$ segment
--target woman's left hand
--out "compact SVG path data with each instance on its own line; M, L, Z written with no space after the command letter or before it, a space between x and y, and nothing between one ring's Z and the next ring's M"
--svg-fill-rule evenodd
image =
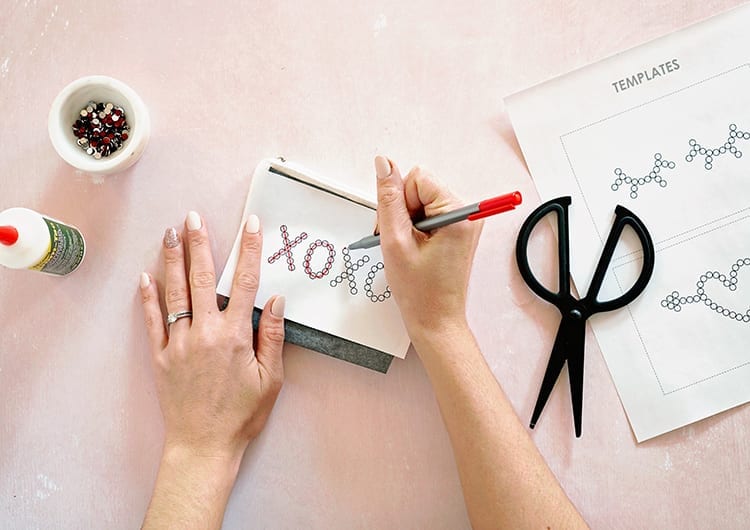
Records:
M159 303L157 285L146 272L141 276L141 292L158 394L165 424L165 453L172 449L199 456L240 460L249 442L263 429L283 382L282 350L284 338L283 318L285 299L280 296L273 297L265 304L254 349L252 314L259 282L262 239L258 217L251 214L242 235L241 250L233 283L231 300L225 311L219 311L216 298L216 278L208 233L202 218L195 212L189 212L185 224L185 230L181 235L174 227L166 230L163 245L166 280L164 286L167 313L192 311L192 318L180 318L167 329Z

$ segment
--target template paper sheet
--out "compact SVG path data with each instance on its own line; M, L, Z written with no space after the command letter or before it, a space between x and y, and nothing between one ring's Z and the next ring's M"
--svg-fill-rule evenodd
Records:
M653 278L640 298L623 310L593 317L590 321L638 442L750 401L750 190L750 51L746 37L750 22L750 6L744 6L508 98L506 102L519 141L542 200L570 194L573 200L570 212L571 272L580 293L585 293L614 216L615 204L622 204L638 215L650 230L656 246L656 264ZM600 298L609 299L628 289L641 268L643 258L633 237L618 248Z
M387 286L379 247L366 250L345 250L346 245L372 233L377 215L373 209L314 187L271 172L267 160L256 168L246 203L242 226L251 212L259 216L262 225L264 242L261 263L261 279L256 304L260 308L272 295L286 295L285 317L293 321L401 358L405 357L410 342L396 305ZM229 296L239 248L239 235L217 289L219 294Z

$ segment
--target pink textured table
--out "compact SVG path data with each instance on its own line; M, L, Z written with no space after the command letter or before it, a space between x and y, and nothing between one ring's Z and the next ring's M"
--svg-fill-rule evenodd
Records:
M88 240L88 255L81 269L65 279L0 269L0 526L4 528L136 528L141 522L156 474L163 434L137 291L140 271L158 272L159 241L166 226L179 225L190 208L202 212L213 234L216 263L221 268L233 241L252 169L260 158L280 154L371 193L374 189L372 157L385 153L406 169L417 162L430 168L468 201L519 188L527 199L521 210L486 223L471 286L469 317L491 367L525 422L530 416L557 325L556 310L530 294L516 270L511 250L520 221L539 201L503 107L502 96L625 49L735 5L735 0L627 2L608 4L545 1L401 2L203 2L156 2L96 3L80 1L2 0L0 22L0 207L28 206L79 226ZM394 363L386 376L293 346L285 347L286 382L268 426L247 453L225 517L225 528L467 528L468 523L453 457L428 380L416 354ZM594 528L743 528L750 523L747 470L750 465L750 407L741 407L637 446L594 337L588 333L583 438L574 440L566 376L557 386L533 437L567 492ZM96 179L76 172L55 155L47 136L46 116L53 97L68 81L94 72L112 75L133 86L150 108L154 134L142 160L125 174ZM542 231L535 243L537 258L553 260L552 233Z

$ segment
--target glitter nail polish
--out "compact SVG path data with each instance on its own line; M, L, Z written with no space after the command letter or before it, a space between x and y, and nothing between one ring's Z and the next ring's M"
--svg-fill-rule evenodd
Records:
M173 227L169 227L165 232L163 241L165 248L173 248L179 245L180 242L179 237L177 230Z

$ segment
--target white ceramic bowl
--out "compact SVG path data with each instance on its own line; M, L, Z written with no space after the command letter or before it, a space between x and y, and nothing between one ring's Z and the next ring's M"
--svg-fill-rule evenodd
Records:
M58 94L53 103L49 114L48 123L49 136L56 151L70 165L87 173L101 175L111 174L122 171L131 166L141 157L150 136L150 120L147 108L139 96L129 87L120 81L110 77L97 75L84 77L70 83ZM78 118L80 112L90 101L109 102L124 109L127 122L130 127L128 138L119 150L110 156L97 159L89 155L76 143L77 139L72 131L72 126Z

